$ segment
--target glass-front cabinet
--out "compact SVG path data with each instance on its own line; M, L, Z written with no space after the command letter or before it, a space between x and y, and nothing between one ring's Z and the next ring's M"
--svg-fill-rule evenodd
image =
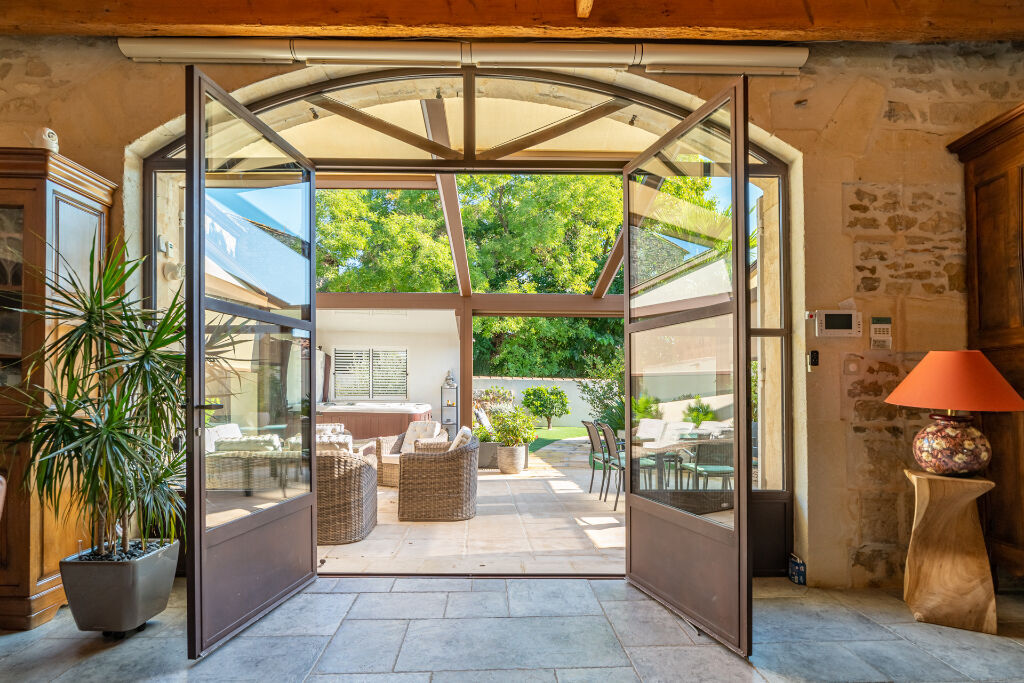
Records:
M76 551L79 539L87 536L66 521L41 508L37 498L19 484L26 457L25 448L11 445L19 432L24 410L15 390L31 371L33 384L44 384L45 370L32 363L47 331L42 321L20 313L18 309L39 307L45 295L43 269L59 277L74 272L87 275L94 239L103 246L107 238L107 225L116 185L59 154L42 148L0 148L0 475L9 481L6 501L0 523L0 629L28 630L51 620L65 600L58 562Z

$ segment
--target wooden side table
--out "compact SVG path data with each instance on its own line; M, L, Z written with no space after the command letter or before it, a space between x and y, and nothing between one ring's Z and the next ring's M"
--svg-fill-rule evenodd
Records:
M904 599L918 621L993 634L996 634L996 607L992 577L975 499L996 486L994 482L980 478L960 478L936 475L920 471L904 470L914 487L916 497L914 521L905 570Z

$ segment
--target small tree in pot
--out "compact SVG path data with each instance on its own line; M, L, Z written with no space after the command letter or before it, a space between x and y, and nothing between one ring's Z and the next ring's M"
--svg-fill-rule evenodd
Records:
M532 419L522 408L517 407L511 410L494 412L491 417L494 430L494 437L499 443L497 460L499 468L502 474L515 474L520 472L526 467L528 446L537 437Z
M88 274L45 275L48 296L39 308L20 311L41 317L50 327L42 348L32 362L35 368L42 366L47 381L41 386L27 382L22 391L27 426L19 440L29 446L30 458L24 477L43 502L64 516L81 514L91 532L90 548L61 562L62 581L78 628L119 634L138 627L165 608L172 587L179 546L175 536L184 508L178 491L183 482L185 458L178 436L184 428L184 306L177 296L165 312L146 310L128 287L142 260L128 260L123 244L111 248L100 266L91 265ZM130 539L133 525L141 538ZM89 264L96 264L94 248Z
M522 396L522 404L533 416L547 420L547 429L551 430L551 425L553 417L561 417L569 414L568 398L566 392L557 386L546 387L536 386L525 389Z

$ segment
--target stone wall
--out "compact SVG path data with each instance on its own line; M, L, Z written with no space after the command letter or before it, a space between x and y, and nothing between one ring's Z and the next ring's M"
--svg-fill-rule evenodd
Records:
M902 371L923 351L966 344L961 167L944 145L1024 100L1024 55L1015 44L913 46L835 43L811 46L811 57L799 76L751 78L750 86L751 137L791 164L790 212L794 345L794 472L796 549L808 563L808 580L815 585L840 586L898 582L909 506L901 465L906 462L909 422L877 401L890 383L890 365ZM46 125L59 133L62 153L122 184L113 222L138 244L141 221L140 158L181 133L184 102L184 69L179 65L135 64L123 58L112 39L34 38L0 37L0 144L24 144L28 131ZM894 350L867 354L867 339L809 339L802 315L805 309L834 308L843 303L856 305L866 316L887 315L894 319ZM210 65L207 73L246 100L345 72L348 67ZM715 94L730 78L587 71L582 73L691 104ZM810 347L821 351L821 367L805 374L804 354ZM865 357L857 373L845 375L845 360L852 355Z

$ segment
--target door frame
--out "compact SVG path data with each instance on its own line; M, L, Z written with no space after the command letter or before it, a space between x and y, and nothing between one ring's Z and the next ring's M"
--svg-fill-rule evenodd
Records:
M749 384L750 334L747 220L748 148L747 121L747 77L740 76L623 167L624 302L624 327L626 458L626 577L660 602L677 612L697 628L744 657L750 655L752 636L752 568L748 535L751 487L750 390ZM634 462L629 441L632 418L632 386L631 337L633 333L726 314L733 315L734 411L734 527L730 529L642 497L633 491ZM733 273L732 302L659 316L633 323L630 297L632 240L631 235L629 176L668 144L700 125L708 116L730 101L732 185L733 237L732 263ZM737 575L722 574L720 588L730 589L735 585L738 596L738 633L727 634L694 610L667 595L665 591L633 572L632 511L634 506L645 513L680 529L685 533L697 534L723 545L735 545L737 555Z
M187 443L186 502L187 634L189 659L203 657L317 578L315 413L312 400L308 422L310 490L260 511L206 530L204 413L205 365L205 312L209 310L309 332L310 361L307 382L312 392L315 386L316 301L315 270L315 167L311 162L195 66L190 64L186 69L186 141L191 154L186 157L186 255L188 262L186 281L186 396L190 404L185 406ZM303 318L294 318L205 297L205 229L198 223L205 218L205 98L207 94L245 123L249 124L303 166L311 200L307 206L310 230L309 251L309 305L303 308ZM214 634L204 634L201 614L204 604L202 574L204 558L209 548L301 512L308 508L310 516L310 570Z

